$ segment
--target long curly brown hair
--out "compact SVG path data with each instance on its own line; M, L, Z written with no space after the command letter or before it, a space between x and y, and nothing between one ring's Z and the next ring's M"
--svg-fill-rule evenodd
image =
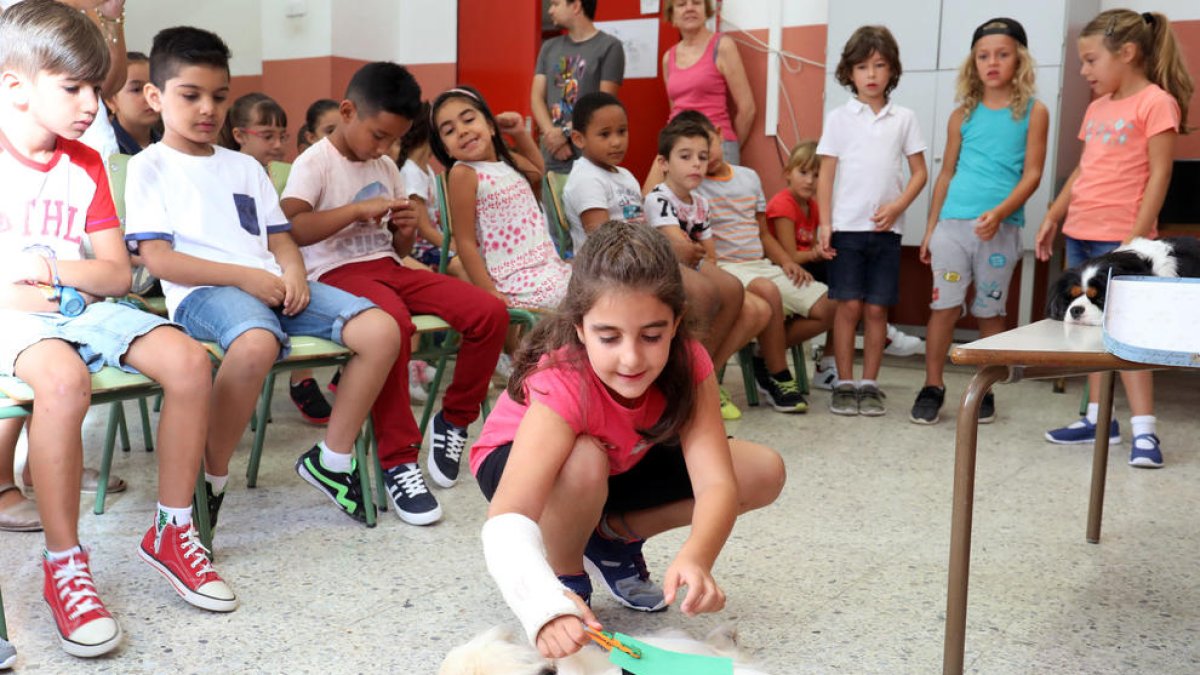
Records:
M614 220L606 223L590 235L574 259L573 270L565 298L555 313L539 322L523 342L514 359L513 372L507 387L508 395L517 403L526 403L526 378L541 368L565 367L577 370L581 378L587 376L588 366L585 347L579 340L577 328L582 325L584 316L605 292L625 290L649 293L669 307L676 318L684 316L686 308L682 278L673 249L665 236L651 226ZM661 417L651 428L638 431L652 444L672 439L691 418L695 397L690 354L687 344L690 333L682 321L672 340L666 364L654 383L665 397L666 407ZM549 355L545 362L539 363L544 355Z

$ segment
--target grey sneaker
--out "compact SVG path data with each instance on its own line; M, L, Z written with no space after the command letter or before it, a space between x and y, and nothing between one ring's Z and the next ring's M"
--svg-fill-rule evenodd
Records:
M5 670L9 669L15 664L17 656L17 652L11 643L0 637L0 670Z
M850 383L844 383L834 388L831 400L830 409L831 412L838 415L855 416L860 413L860 407L858 395L858 391L854 385Z
M886 412L886 408L883 402L885 395L877 386L867 384L858 388L858 409L860 415L869 416L883 416Z

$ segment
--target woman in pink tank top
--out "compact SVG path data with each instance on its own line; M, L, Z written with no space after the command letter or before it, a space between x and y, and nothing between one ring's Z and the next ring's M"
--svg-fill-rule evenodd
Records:
M684 110L695 110L702 113L721 129L724 141L722 147L726 162L740 164L740 143L748 137L755 113L753 97L743 63L732 39L709 30L705 22L714 13L712 0L665 0L663 14L664 20L678 28L682 39L664 54L662 63L664 80L671 109L670 118ZM731 118L730 102L734 108Z

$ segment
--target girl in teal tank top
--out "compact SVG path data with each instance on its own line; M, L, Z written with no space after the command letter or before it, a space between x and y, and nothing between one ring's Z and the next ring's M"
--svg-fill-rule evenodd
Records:
M959 106L950 117L942 166L934 187L926 229L919 253L921 261L932 266L933 285L926 341L926 380L913 405L910 421L923 424L936 424L945 396L944 365L951 338L972 284L976 293L970 307L979 324L982 338L998 333L1005 329L1005 308L1013 270L1021 252L1020 228L1024 223L1023 205L1039 185L1045 158L1049 118L1046 106L1034 99L1034 63L1028 51L1026 34L1019 21L996 17L979 26L972 37L971 50L959 71L956 94ZM981 407L980 422L991 422L995 417L995 402L989 391Z

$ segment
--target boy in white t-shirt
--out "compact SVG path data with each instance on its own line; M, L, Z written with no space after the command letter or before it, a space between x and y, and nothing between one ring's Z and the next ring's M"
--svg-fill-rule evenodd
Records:
M385 215L415 211L395 163L384 155L396 139L403 136L420 110L420 89L412 75L397 63L367 63L352 78L340 107L341 121L333 133L307 149L294 163L280 201L284 214L292 220L311 278L373 301L396 320L403 338L400 353L371 409L384 479L398 517L413 525L426 525L438 521L443 513L437 499L429 492L417 461L423 438L411 411L408 370L414 314L437 314L462 336L451 383L443 398L443 408L431 420L425 434L430 477L441 487L452 487L457 479L468 427L478 416L508 328L508 308L495 296L471 284L442 274L405 267L400 261L413 244L414 226L389 227Z
M740 312L713 356L714 363L724 363L757 335L769 327L771 307L757 295L746 293L738 279L718 266L710 225L708 201L695 191L703 181L709 154L709 139L706 130L698 124L672 121L659 133L656 166L663 174L663 182L654 187L646 196L643 209L650 225L656 227L668 237L683 268L686 292L688 278L702 277L718 288L732 288L741 295ZM741 418L741 413L731 399L725 389L720 387L722 419L731 420ZM794 401L773 399L776 410L795 413L803 400L798 391L791 395ZM778 347L783 350L781 334Z
M622 220L628 222L645 222L640 187L631 173L619 164L624 159L628 144L628 122L624 107L614 95L602 91L583 95L576 103L572 116L571 140L582 152L582 159L574 162L563 193L563 200L572 240L572 251L579 251L588 234L609 220Z
M901 71L898 46L886 27L865 26L857 29L847 42L836 71L838 82L852 90L856 97L828 114L817 151L821 158L817 197L819 208L818 246L828 264L829 297L837 302L833 339L838 378L831 399L831 412L842 415L882 416L886 411L877 379L887 339L887 309L898 301L902 216L928 178L923 156L926 147L913 111L890 102L888 96L898 83ZM853 381L854 338L860 318L864 323L863 380ZM909 166L911 177L906 186L902 184L904 162Z
M307 282L304 264L267 174L253 157L214 145L225 116L229 90L228 49L218 36L197 28L181 27L162 30L153 41L147 99L162 114L164 138L131 159L128 168L126 241L141 255L152 274L162 280L169 313L197 339L217 342L225 352L214 383L205 464L211 522L215 525L228 476L230 458L249 421L268 371L290 349L289 334L328 338L355 352L345 367L324 440L302 454L296 464L298 474L332 500L342 511L360 523L367 521L359 471L350 452L367 413L399 351L400 336L394 321L370 302L326 285Z

